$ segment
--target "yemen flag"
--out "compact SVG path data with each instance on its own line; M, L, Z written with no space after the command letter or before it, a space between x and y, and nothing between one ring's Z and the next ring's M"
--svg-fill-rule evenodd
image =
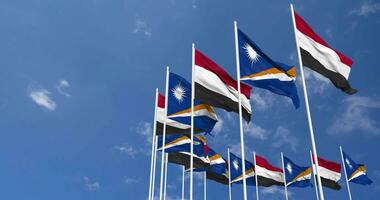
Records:
M330 79L330 80L335 86L343 91L348 94L353 94L357 92L357 90L351 87L348 81L349 76L353 62L352 60L341 53L330 47L321 37L317 35L311 27L295 12L294 13L295 20L296 26L296 35L301 54L302 60L304 65L313 70Z
M195 67L194 71L195 75L194 77L195 85L195 98L200 100L204 103L216 107L221 108L227 111L239 112L238 94L238 88L237 81L232 78L223 68L219 66L214 62L199 51L195 49ZM241 83L241 98L242 114L245 120L249 122L251 117L250 92L251 88L247 85Z
M166 124L166 135L181 134L190 134L191 125L185 124L169 119L167 119ZM157 119L156 126L156 134L158 135L162 135L163 133L163 125L165 117L165 96L159 94L158 98L157 107L157 111L156 121ZM194 133L200 133L203 131L196 127L194 127Z
M258 184L260 186L269 187L275 185L284 186L283 170L280 168L275 167L270 164L267 160L260 156L256 155L256 172Z
M319 157L318 158L318 165L319 163L318 171L320 175L322 183L322 186L324 186L334 190L339 190L342 188L341 187L338 182L340 180L341 176L341 164L337 163L323 159ZM316 171L315 167L314 158L313 160L313 165L314 171Z

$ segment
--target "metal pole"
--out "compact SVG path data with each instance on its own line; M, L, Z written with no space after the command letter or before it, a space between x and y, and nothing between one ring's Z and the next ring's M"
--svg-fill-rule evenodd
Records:
M256 157L256 153L254 150L254 170L255 174L253 175L255 175L256 189L256 200L259 200L259 191L258 193L259 185L257 173L257 168Z
M168 155L169 154L165 153L165 171L164 186L164 200L166 200L167 194L166 196L167 182L167 176L168 160Z
M159 200L162 200L163 185L164 173L164 165L165 159L164 161L165 155L165 148L166 130L167 117L168 103L168 96L169 78L169 67L167 67L166 72L166 77L165 96L165 107L164 112L165 112L163 125L162 148L161 162L161 166L160 185L160 191Z
M283 171L284 184L285 192L285 199L288 200L287 187L286 177L286 173L285 169L284 162L283 152L281 152L281 156Z
M247 200L247 187L246 183L245 164L245 159L244 140L243 125L242 116L241 99L241 95L240 76L240 68L239 53L238 40L237 23L238 22L234 21L235 45L236 61L237 76L238 90L239 112L239 117L240 137L241 148L242 164L242 168L243 188L243 192L244 200Z
M153 164L155 153L154 149L155 145L156 125L157 108L158 94L158 88L156 88L155 99L154 117L153 127L152 140L151 158L150 172L149 187L149 195L148 199L152 199L152 188L154 187L152 182L153 178Z
M313 161L312 152L310 151L311 166L312 166L313 177L315 188L315 189L317 200L319 200L318 187L316 179L316 177Z
M312 145L313 154L315 158L318 158L316 145L314 135L312 122L310 110L309 105L308 95L305 80L304 73L301 55L298 43L298 41L296 33L296 26L294 12L293 6L294 5L290 4L292 15L293 24L295 39L296 41L297 51L300 67L301 74L301 78L302 82L306 109L310 134L311 141ZM318 185L321 200L324 200L324 196L322 187L321 182L321 180L318 167L316 169ZM318 163L318 159L314 159L317 166L319 166Z
M231 180L231 172L230 157L230 150L228 147L228 171L229 187L229 200L232 200L232 195Z
M190 152L190 194L190 200L193 200L193 148L194 130L194 99L195 93L194 80L194 76L195 58L195 45L196 44L192 43L192 71L191 90L191 142L190 147L191 145Z
M182 166L182 200L184 200L184 196L185 188L184 190L185 186L184 188L185 182L185 166Z
M342 147L340 145L340 151L342 162L343 167L345 175L346 183L349 196L349 199L352 200L352 198L350 188L348 179L346 170L345 163L343 155Z
M206 186L207 182L207 175L205 170L204 175L204 200L207 200L207 184Z
M157 152L158 140L158 136L155 136L155 140L154 153L153 170L152 185L152 187L151 200L155 199L154 198L155 188L155 184L156 168Z

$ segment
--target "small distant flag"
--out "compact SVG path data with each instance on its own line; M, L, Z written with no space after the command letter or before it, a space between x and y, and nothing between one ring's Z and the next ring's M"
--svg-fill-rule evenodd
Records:
M297 109L300 105L300 103L295 83L296 75L296 66L289 66L285 64L274 61L265 54L249 37L240 30L238 30L238 34L239 52L241 80L253 86L261 88L266 89L276 94L286 96L292 99L293 104Z
M190 134L191 126L187 124L184 124L167 118L166 123L166 135L179 134ZM165 116L165 96L159 94L157 102L157 116L156 121L157 119L156 128L156 134L158 135L162 135L163 133L163 127ZM196 127L194 127L194 133L200 133L203 131L202 130Z
M267 160L260 156L256 155L256 170L257 180L259 184L259 186L269 187L275 185L284 186L283 170L280 168L272 166Z
M355 163L344 151L343 153L343 157L346 170L347 174L347 178L349 182L355 183L363 185L368 185L372 183L372 180L369 179L367 175L365 166L364 165Z
M209 148L209 152L208 154L210 163L210 167L201 169L203 168L194 169L194 171L206 171L206 178L217 182L223 184L227 185L228 183L228 177L227 164L225 160L221 155L216 153L213 149Z
M227 111L239 112L238 91L238 86L237 81L232 78L223 68L219 66L213 61L200 52L199 50L195 49L195 65L194 69L195 93L195 97L205 103L209 105L221 108ZM244 119L249 122L251 117L250 95L251 88L247 85L241 83L241 99L243 115Z
M231 183L235 183L242 184L243 182L242 163L242 159L230 152L230 163L229 170L231 170L230 175L231 173ZM245 170L246 168L245 176L247 185L255 185L255 177L254 179L255 174L254 169L254 165L250 162L246 160L245 163Z
M318 161L319 165L318 170L322 182L322 186L324 186L334 190L339 190L342 188L341 187L338 182L340 180L341 176L341 165L338 163L331 161L326 160L319 157L318 156ZM313 163L314 171L317 172L315 167L315 163L313 158Z
M343 91L348 94L353 94L357 92L357 90L351 87L348 81L349 76L353 62L351 59L339 52L330 47L320 36L316 34L312 28L308 25L306 21L299 16L296 12L294 12L296 27L296 35L301 54L303 65L328 78L335 86Z
M175 121L185 124L191 125L191 84L183 78L176 74L170 72L169 77L169 84L168 107L168 118ZM194 100L194 126L202 130L207 133L211 132L217 121L217 117L213 107L202 103L200 100Z
M311 177L311 167L302 167L297 165L288 158L284 156L284 164L285 174L287 186L294 187L305 187L312 186L311 181L310 183Z
M189 148L191 143L191 139L187 136L183 135L176 134L178 135L170 135L166 136L165 141L165 153L171 153L176 152L185 151ZM162 136L159 136L158 139L159 148L156 150L162 150Z

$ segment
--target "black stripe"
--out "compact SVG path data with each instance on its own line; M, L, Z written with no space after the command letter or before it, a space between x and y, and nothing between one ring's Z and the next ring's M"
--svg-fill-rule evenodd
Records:
M259 184L258 184L259 186L268 187L275 185L282 186L284 186L284 183L276 181L273 179L272 179L265 177L259 176L258 175L257 180Z
M191 130L190 128L186 129L182 129L175 127L167 125L166 128L166 133L164 134L169 135L182 134L186 134L190 135L191 134ZM156 134L158 135L162 135L163 133L163 124L159 122L157 122L156 127ZM195 127L194 130L194 132L195 134L205 132L200 129Z
M341 188L341 187L338 182L332 181L334 180L327 179L323 177L321 177L322 186L335 190L340 190ZM317 179L317 176L314 177ZM317 184L318 186L318 181Z
M358 91L357 90L351 87L348 81L342 74L335 72L329 70L324 66L316 59L306 50L300 48L303 65L326 77L333 83L335 87L343 91L348 94L354 94Z
M211 90L198 83L195 83L195 98L200 100L204 103L215 107L221 108L229 112L234 112L239 113L239 109L238 102L236 102L225 96ZM251 120L251 115L242 105L242 114L244 119L248 122Z
M225 185L228 185L228 181L229 181L227 177L223 175L219 174L212 173L210 172L206 172L206 178L217 182Z
M185 169L189 169L190 167L190 155L180 153L174 152L176 153L169 153L168 156L168 162L185 166ZM201 159L194 157L193 162L193 167L196 168L209 168L210 166L209 164L202 161Z

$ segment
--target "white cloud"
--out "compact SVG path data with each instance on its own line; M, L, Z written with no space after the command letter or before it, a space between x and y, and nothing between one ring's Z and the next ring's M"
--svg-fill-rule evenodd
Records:
M343 111L338 113L333 119L332 123L328 129L328 132L332 134L346 134L351 132L356 131L361 134L364 133L368 133L374 135L379 135L380 133L379 123L371 117L374 110L380 110L380 100L375 100L371 98L363 96L359 96L351 96L346 98L343 102Z
M128 184L136 184L141 182L141 178L135 178L129 177L125 177L124 180L125 183Z
M85 176L84 178L83 176L83 180L85 185L85 189L89 191L96 191L100 189L100 183L97 181L92 181L89 177Z
M304 73L307 87L308 91L314 94L323 94L328 86L331 85L330 82L330 80L316 72L313 71L305 67L304 68ZM300 77L299 79L296 80L299 80L300 84L302 84L301 81L302 81Z
M152 36L152 32L151 31L148 27L147 23L144 21L140 19L136 19L135 21L135 25L133 31L131 31L135 34L139 34L138 33L142 34L147 37L148 37L148 38Z
M192 8L196 9L197 7L197 0L192 0Z
M266 187L268 188L264 188L260 190L263 195L272 195L283 196L285 195L285 191L283 187ZM292 195L292 194L288 189L288 197Z
M267 139L270 132L267 130L261 127L260 126L253 123L248 123L250 124L244 124L244 133L251 137L256 139L265 140Z
M218 117L218 121L214 127L212 131L212 134L218 135L222 131L224 122L222 118L220 117Z
M148 143L148 145L152 143L152 136L153 132L152 127L153 126L152 123L146 122L142 122L136 127L135 131L139 134L146 138L148 142L147 145Z
M276 130L274 135L273 140L272 146L277 148L284 147L290 147L291 150L295 152L296 152L297 146L299 141L297 137L291 134L291 132L286 128L282 126L278 126Z
M325 30L326 35L330 38L328 39L331 39L332 41L333 37L333 32L331 27L327 28Z
M121 153L127 154L129 157L134 158L135 158L135 156L138 152L138 151L134 149L131 145L127 144L122 144L124 145L116 146L115 149L117 150Z
M349 11L349 14L353 14L359 16L367 16L371 14L374 14L380 11L380 3L374 3L367 1L363 1L359 8L355 9Z
M64 91L64 89L70 87L70 85L68 81L66 80L60 80L57 86L56 87L57 91L62 95L68 97L72 96L68 93Z
M43 107L51 111L54 111L56 108L56 103L49 97L50 93L48 90L44 89L31 89L29 95L32 100L38 105Z

